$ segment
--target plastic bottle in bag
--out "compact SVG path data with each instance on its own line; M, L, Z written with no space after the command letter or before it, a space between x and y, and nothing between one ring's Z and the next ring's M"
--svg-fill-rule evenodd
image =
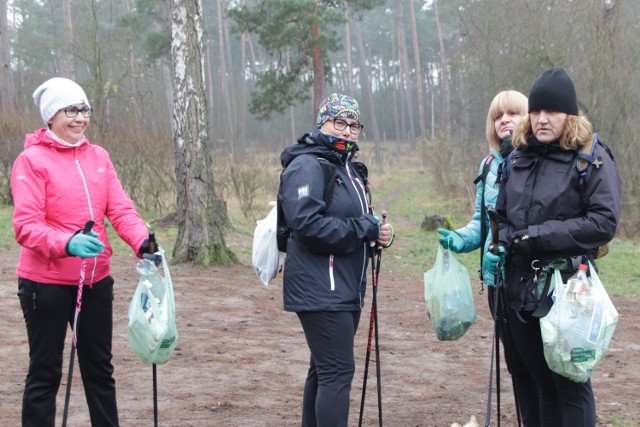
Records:
M586 274L588 267L584 264L580 264L578 270L568 281L566 287L566 302L570 309L571 326L567 333L571 347L571 360L574 362L581 362L590 360L595 357L595 353L593 345L596 341L600 333L602 310L597 307L590 282L589 282Z
M587 271L588 267L584 264L580 264L577 271L574 275L570 277L567 283L566 293L567 297L576 301L580 304L582 299L590 295L591 286L588 280L587 275Z
M154 262L148 259L142 259L136 264L136 269L141 279L142 279L157 303L160 305L164 296L165 290L165 286L161 275Z

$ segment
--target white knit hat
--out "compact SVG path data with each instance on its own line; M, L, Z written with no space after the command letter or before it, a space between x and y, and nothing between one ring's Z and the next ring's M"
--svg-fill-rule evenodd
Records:
M48 80L41 85L34 91L33 96L35 103L40 109L42 119L47 125L50 120L59 110L72 105L83 103L87 106L90 107L87 97L83 89L77 84L70 79L56 77Z

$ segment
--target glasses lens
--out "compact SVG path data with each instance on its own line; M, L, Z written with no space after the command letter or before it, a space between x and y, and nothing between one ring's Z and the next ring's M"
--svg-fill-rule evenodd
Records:
M333 122L335 129L340 131L345 130L348 125L347 122L341 119L334 119Z
M83 117L87 118L91 116L92 112L92 108L88 107L84 107L81 111Z
M64 111L67 117L72 118L76 117L78 113L78 109L74 106L70 107L68 107L64 109Z
M361 124L355 123L351 123L353 124L349 125L351 133L356 135L360 133L363 127Z

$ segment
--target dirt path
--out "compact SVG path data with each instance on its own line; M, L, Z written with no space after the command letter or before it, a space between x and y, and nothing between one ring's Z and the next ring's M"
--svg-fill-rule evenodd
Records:
M183 265L171 268L175 283L179 344L168 364L158 366L159 419L162 426L265 426L274 427L299 425L302 388L308 361L308 351L296 316L282 311L281 278L267 288L262 286L250 266L206 269ZM380 344L384 424L388 426L420 426L447 427L454 421L465 423L473 413L483 424L486 407L488 371L490 360L491 323L483 296L475 295L479 321L457 342L438 342L424 313L422 278L405 275L401 268L383 261L379 290ZM620 312L620 321L608 353L593 375L598 417L601 422L614 418L629 426L640 426L639 394L640 370L639 312L635 304L614 300ZM153 426L152 385L151 367L140 363L126 342L126 311L135 286L133 257L120 255L113 260L116 286L114 353L121 426ZM28 360L26 334L16 294L15 266L18 251L2 249L0 271L0 418L4 426L19 426L22 388ZM367 304L357 339L357 372L352 391L351 425L357 425L362 383L370 303ZM69 425L73 427L89 425L81 381L76 370L73 383ZM372 358L366 402L365 426L377 425L375 362ZM503 426L515 426L511 393L506 379L502 388ZM68 360L66 353L64 374L58 402L58 426L61 417Z

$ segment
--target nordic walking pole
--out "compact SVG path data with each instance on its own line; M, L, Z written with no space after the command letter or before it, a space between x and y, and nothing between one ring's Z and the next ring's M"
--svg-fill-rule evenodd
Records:
M152 363L152 368L153 394L154 427L158 427L158 410L157 387L157 367L156 363ZM157 251L157 244L155 238L155 233L150 232L148 237L149 241L149 252L153 254Z
M79 279L76 302L72 332L72 345L68 373L65 401L63 413L62 427L66 427L72 380L75 352L77 345L77 331L78 321L80 313L82 301L82 294L87 262L86 258L82 258ZM84 227L82 233L86 235L90 234L95 221L89 219Z
M381 383L380 357L379 352L378 316L377 307L377 295L378 281L381 262L382 247L378 245L376 248L377 253L376 258L375 280L373 282L373 307L375 311L375 342L376 364L377 393L378 403L379 426L382 427L382 406ZM385 224L387 213L383 210L381 224Z
M370 359L372 339L375 331L376 372L377 386L378 407L379 425L382 426L382 412L381 389L380 360L379 356L377 302L377 288L382 249L378 244L372 248L376 251L371 255L372 265L372 304L365 364L362 394L358 426L361 427L362 425L368 375L368 370ZM381 224L384 224L386 219L386 212L383 211Z
M510 342L507 315L508 308L504 291L505 285L502 270L503 264L499 262L496 265L496 274L494 277L494 292L495 328L496 374L497 427L500 427L500 409L501 405L500 400L500 359L499 340L501 333L504 335L505 357L508 366L512 365L513 349ZM492 239L492 243L490 249L495 255L499 255L499 232L498 228L499 216L496 210L492 206L487 206L487 211L490 221ZM516 381L515 377L512 375L512 386L516 411L518 426L522 425ZM487 415L487 423L491 422L489 412Z

